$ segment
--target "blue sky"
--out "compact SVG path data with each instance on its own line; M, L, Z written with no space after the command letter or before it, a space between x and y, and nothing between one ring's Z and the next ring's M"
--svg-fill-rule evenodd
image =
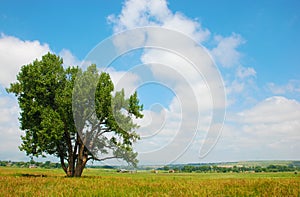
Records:
M39 57L47 51L51 51L64 57L67 63L74 64L80 64L91 50L103 40L120 31L151 24L158 26L164 26L186 34L205 47L212 56L221 74L227 94L226 118L221 136L215 148L204 158L197 157L199 146L203 141L207 127L206 122L184 154L180 155L178 162L218 161L235 160L272 159L300 159L300 154L296 151L300 146L300 54L300 17L299 13L300 2L295 0L281 1L198 1L194 0L180 1L171 0L167 1L158 1L162 5L157 7L151 1L117 0L112 3L106 0L85 2L81 1L53 1L49 2L35 1L12 1L2 1L0 9L0 46L1 86L0 105L1 109L0 132L7 137L2 138L11 147L17 147L19 143L17 123L13 124L11 122L17 121L18 108L12 95L7 95L3 88L13 80L21 64L25 64ZM170 124L160 131L163 135L153 139L149 138L145 139L142 143L149 143L149 148L142 151L150 151L171 139L173 135L167 135L173 127L177 120L173 115L176 104L174 93L164 86L158 87L154 84L140 87L141 101L146 104L147 114L146 119L151 117L152 123L146 129L154 128L158 120L162 117ZM132 54L122 57L113 64L111 72L115 79L120 78L120 73L127 70L132 65L147 63L146 61L161 57L154 53L145 51L138 51ZM23 154L18 153L16 148L9 153L15 159L26 159ZM155 80L161 77L168 78L154 68L150 69ZM130 88L138 88L134 77L124 84ZM155 158L151 161L141 157L142 163L162 163L161 158ZM151 109L151 105L159 102L162 106L160 113ZM202 119L210 118L210 113L204 110ZM2 151L0 159L8 159L8 154ZM125 69L117 66L128 64ZM131 14L135 12L139 13L135 17ZM189 32L188 27L193 28ZM172 82L163 81L167 84ZM137 149L142 148L137 145Z
M275 76L280 83L285 83L290 77L295 78L299 78L299 63L300 59L299 55L300 42L298 37L300 29L298 12L300 5L299 1L262 1L254 3L253 2L229 1L196 1L190 0L182 2L174 1L169 1L169 6L171 10L182 12L188 17L197 19L201 22L203 26L209 29L216 34L229 35L233 32L241 34L246 41L246 44L242 45L240 50L246 54L245 63L255 66L257 70L263 76L265 80L272 80ZM0 28L2 33L15 36L21 39L28 40L38 40L42 43L48 43L55 52L59 52L62 48L67 48L80 59L84 58L87 53L97 44L112 33L112 27L107 22L106 17L111 14L120 12L122 7L122 1L118 0L111 4L106 1L91 1L87 3L81 1L67 2L54 1L48 3L36 1L3 1L0 9L1 13L1 19ZM272 74L269 74L269 68L272 68Z

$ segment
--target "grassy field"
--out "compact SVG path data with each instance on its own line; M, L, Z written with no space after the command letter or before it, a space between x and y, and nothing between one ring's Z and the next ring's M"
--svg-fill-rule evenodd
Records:
M2 167L0 170L0 196L300 196L300 175L292 173L219 173L197 173L187 174L183 173L173 174L163 173L153 174L149 172L139 172L135 174L122 174L111 171L106 171L94 169L86 169L82 178L66 178L62 170L33 169L15 168Z

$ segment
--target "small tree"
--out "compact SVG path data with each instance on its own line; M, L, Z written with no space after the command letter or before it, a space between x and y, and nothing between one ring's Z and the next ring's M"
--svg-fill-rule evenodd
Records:
M143 108L139 103L136 92L128 98L125 98L124 90L117 92L113 95L114 87L109 75L103 72L99 74L95 65L91 65L84 73L79 67L69 67L64 69L62 59L56 55L48 53L40 60L35 60L33 63L23 66L17 77L18 82L11 84L7 91L16 95L21 109L20 116L21 129L25 131L25 136L22 136L22 143L19 149L27 153L27 155L36 156L54 155L60 158L61 165L67 176L80 177L86 164L89 160L97 160L101 161L114 158L120 158L133 165L137 164L137 155L132 148L132 143L140 138L135 131L138 125L134 124L132 118L143 118L141 112Z

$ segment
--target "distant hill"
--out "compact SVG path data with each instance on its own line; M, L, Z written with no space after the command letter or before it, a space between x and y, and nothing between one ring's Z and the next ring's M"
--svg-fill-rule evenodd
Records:
M288 160L255 160L251 161L244 161L230 162L226 162L208 163L197 163L179 164L173 164L176 165L190 165L194 166L209 165L225 166L224 165L232 166L236 165L237 166L243 166L247 167L256 166L266 167L270 165L293 165L297 167L300 167L300 161Z
M168 169L181 169L186 166L200 167L203 166L214 166L228 168L238 167L253 168L257 167L266 168L272 166L270 165L277 166L285 166L293 168L300 168L300 161L290 160L258 160L256 161L244 161L230 162L200 163L196 163L176 164L170 164L165 166L153 165L142 165L138 167L141 169L161 169L159 170Z

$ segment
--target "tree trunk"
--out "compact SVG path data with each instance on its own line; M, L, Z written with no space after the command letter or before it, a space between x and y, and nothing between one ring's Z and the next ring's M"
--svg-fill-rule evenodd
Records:
M83 171L86 165L88 158L87 160L87 155L83 155L83 157L82 158L78 158L76 164L76 166L72 159L69 158L68 163L68 167L63 168L65 172L67 177L81 177Z
M81 144L79 147L79 152L76 165L75 172L74 176L77 177L81 177L83 171L87 162L88 154L86 153L84 144Z
M60 159L61 165L65 173L67 174L67 168L65 164L63 156L60 156Z
M75 167L74 162L73 163L73 158L69 158L67 170L67 176L69 177L73 177L74 175L75 169L74 171Z
M65 172L67 177L81 177L83 171L88 160L88 153L81 139L80 139L77 134L77 139L75 144L74 146L74 150L71 149L73 148L72 145L71 140L69 136L65 135L68 143L68 157L67 161L68 163L67 167L64 163L64 158L65 157L61 156L61 160L62 168L63 168Z
M81 177L81 176L86 164L86 162L82 161L83 162L78 162L76 166L74 176L77 177Z

